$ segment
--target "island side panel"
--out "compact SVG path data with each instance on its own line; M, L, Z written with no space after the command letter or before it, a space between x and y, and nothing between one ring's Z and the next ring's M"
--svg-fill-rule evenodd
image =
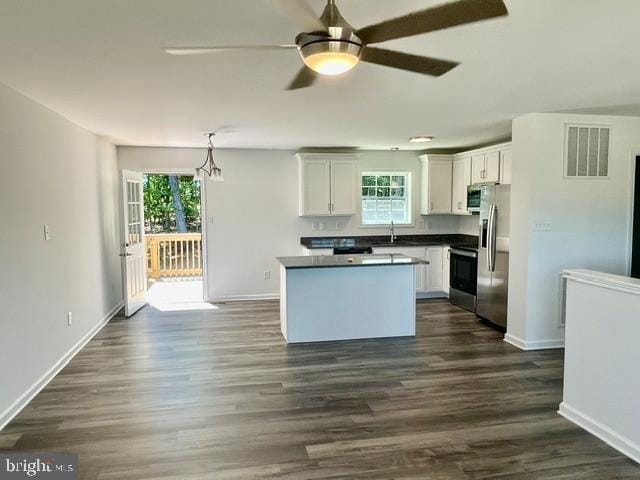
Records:
M416 309L415 286L415 265L410 265L383 266L288 269L286 273L286 317L288 343L403 336L415 336Z
M280 316L281 330L282 334L286 341L288 341L287 322L287 270L284 266L280 266Z

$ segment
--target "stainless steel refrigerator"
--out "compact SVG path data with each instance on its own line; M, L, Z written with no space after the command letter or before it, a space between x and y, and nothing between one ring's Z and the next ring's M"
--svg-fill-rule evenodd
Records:
M477 278L477 299L476 314L496 324L506 328L507 320L508 277L509 259L509 226L510 204L510 185L488 184L481 187L480 214L479 218L480 226Z

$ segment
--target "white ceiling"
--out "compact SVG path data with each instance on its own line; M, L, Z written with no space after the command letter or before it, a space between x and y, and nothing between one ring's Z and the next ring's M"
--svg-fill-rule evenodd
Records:
M637 46L640 0L505 0L511 16L381 44L388 48L460 61L462 65L439 79L363 63L343 77L321 79L315 87L289 92L283 89L302 65L296 51L220 53L204 57L173 57L162 53L162 46L200 44L292 43L299 30L262 0L4 0L0 1L0 80L93 132L109 137L118 144L168 146L203 146L203 130L223 130L216 142L221 147L292 148L319 146L349 146L365 148L425 148L407 143L408 136L423 134L438 137L428 146L445 148L469 146L509 136L511 119L526 112L604 109L609 113L628 113L626 106L640 102L640 57ZM358 27L439 3L432 0L338 0L338 5L349 22ZM324 2L311 0L318 13Z

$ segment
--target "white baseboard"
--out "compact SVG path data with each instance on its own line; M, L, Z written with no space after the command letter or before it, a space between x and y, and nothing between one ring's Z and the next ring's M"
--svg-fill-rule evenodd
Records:
M522 339L508 333L504 337L504 341L521 349L526 351L531 350L554 349L560 348L564 348L564 339L552 339L542 340L526 341Z
M230 302L239 301L266 300L278 300L281 296L278 294L249 294L245 295L231 295L212 298L208 298L206 301L209 303Z
M121 302L112 309L81 339L69 350L43 375L25 392L11 405L0 414L0 431L24 408L28 405L31 401L72 359L117 313L125 304Z
M629 439L621 435L568 405L563 401L559 407L558 413L568 420L582 428L603 441L612 447L636 462L640 464L640 446Z

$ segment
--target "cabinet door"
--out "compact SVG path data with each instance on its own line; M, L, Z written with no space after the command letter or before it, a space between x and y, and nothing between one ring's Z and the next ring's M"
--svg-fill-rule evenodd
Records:
M426 250L426 259L430 262L426 269L427 270L426 281L426 291L431 292L436 292L443 291L443 247L428 247Z
M428 210L430 214L450 214L452 211L451 207L452 197L452 162L448 159L434 159L429 161L428 198L429 206Z
M453 165L452 196L452 212L455 214L467 214L467 188L470 184L471 180L471 157L467 157L454 160Z
M501 152L497 151L486 154L485 159L485 169L484 182L499 182L500 178L500 153Z
M334 215L352 215L356 213L356 166L353 161L337 160L331 161L331 213Z
M302 200L301 211L301 215L329 215L330 211L331 195L330 196L331 164L330 160L304 160L301 165L301 196Z
M443 265L442 269L443 275L443 291L449 295L450 279L450 249L448 245L443 248Z
M501 172L500 177L500 183L505 184L511 184L512 150L510 149L500 150L500 168Z
M476 184L485 182L485 157L484 153L479 155L472 155L472 184Z
M422 259L426 259L426 251L424 247L381 247L373 249L373 254L403 254L412 257ZM427 272L426 265L416 265L416 292L420 292L423 293L427 291L426 286L426 278Z

